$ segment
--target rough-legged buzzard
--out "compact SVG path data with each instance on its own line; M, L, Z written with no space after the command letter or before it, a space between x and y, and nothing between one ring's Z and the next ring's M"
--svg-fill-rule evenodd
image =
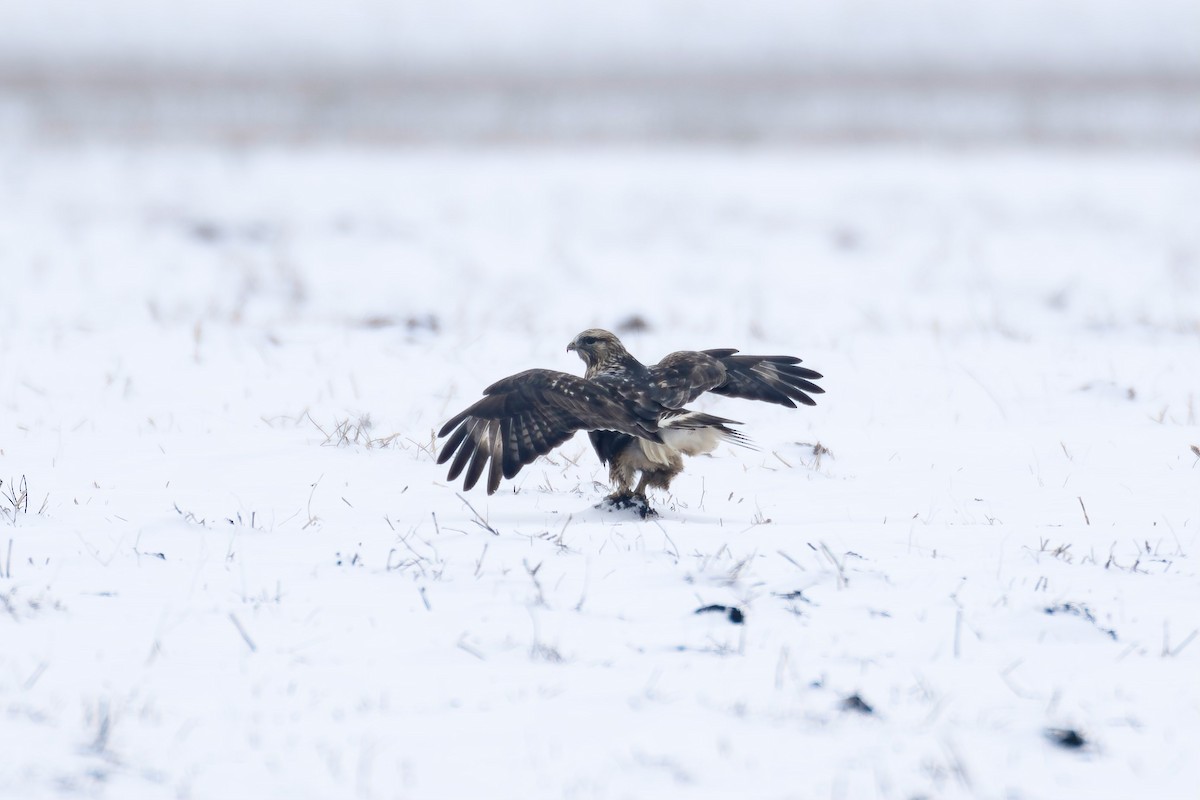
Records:
M579 334L566 348L577 353L587 366L583 377L546 369L533 369L500 380L485 389L483 398L449 420L438 434L448 438L438 457L439 465L453 458L447 479L454 480L465 471L464 488L471 489L487 471L487 493L495 493L502 478L513 478L521 468L568 440L578 430L587 430L596 454L609 468L614 491L608 499L618 506L635 506L648 512L647 488L666 488L683 467L681 456L711 452L721 440L747 446L747 439L729 426L741 423L684 408L706 391L725 396L764 401L795 408L797 403L815 405L812 394L824 393L813 381L823 375L801 366L797 357L740 355L735 349L674 352L650 367L631 356L615 335L603 329L589 329Z

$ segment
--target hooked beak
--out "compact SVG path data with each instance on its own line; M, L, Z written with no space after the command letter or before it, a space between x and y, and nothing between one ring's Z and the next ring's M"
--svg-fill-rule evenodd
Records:
M572 342L567 345L566 350L568 352L572 352L577 350L576 343Z

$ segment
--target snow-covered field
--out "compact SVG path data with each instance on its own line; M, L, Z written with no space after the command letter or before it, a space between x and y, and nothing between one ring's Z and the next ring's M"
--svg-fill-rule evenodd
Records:
M1106 153L686 150L420 151L31 149L0 162L0 797L670 797L1194 797L1200 782L1200 575L1200 166L1194 158ZM651 521L594 510L606 477L582 435L490 496L448 485L431 449L432 430L495 379L535 365L580 372L565 343L590 325L615 328L643 361L701 346L796 354L827 376L818 407L795 410L711 397L696 406L741 420L761 448L693 459Z

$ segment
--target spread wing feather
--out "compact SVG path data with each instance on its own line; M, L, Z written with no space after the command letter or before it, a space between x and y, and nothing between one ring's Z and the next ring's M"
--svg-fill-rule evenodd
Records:
M726 372L724 383L710 390L714 393L731 397L764 401L795 408L797 402L806 405L815 405L815 401L809 394L824 394L824 389L812 382L823 377L819 372L800 366L801 359L791 356L767 356L739 355L736 349L702 351L722 363Z
M526 371L499 381L485 389L483 398L450 419L439 432L439 437L448 437L438 456L439 465L453 458L448 476L452 482L465 472L463 488L470 490L487 473L488 494L496 492L501 479L514 477L522 467L566 441L578 430L612 430L661 442L652 422L634 414L628 402L605 386L577 376L550 370L537 369Z
M696 352L674 352L648 370L652 398L670 408L681 408L707 391L726 396L770 402L794 408L797 404L816 405L810 394L822 394L824 390L811 381L822 378L821 374L799 365L801 360L791 356L767 356L739 355L736 349L716 349Z

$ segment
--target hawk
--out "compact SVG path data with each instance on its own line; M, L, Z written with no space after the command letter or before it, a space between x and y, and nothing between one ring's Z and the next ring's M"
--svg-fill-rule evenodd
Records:
M614 491L606 500L619 507L634 507L651 514L646 492L648 488L666 489L683 467L682 457L711 452L722 441L749 447L748 439L731 427L739 422L685 408L704 393L769 402L793 408L798 404L816 405L811 395L825 392L814 381L824 376L801 365L797 357L743 355L734 349L674 352L650 367L633 358L613 332L592 328L577 335L567 346L567 352L576 352L586 366L584 377L552 370L534 368L503 379L484 389L484 397L446 422L437 436L448 437L436 461L442 464L452 459L447 479L453 481L465 471L464 488L470 490L487 473L487 493L494 494L503 478L512 479L522 467L567 441L579 430L587 431L596 454L609 470Z

